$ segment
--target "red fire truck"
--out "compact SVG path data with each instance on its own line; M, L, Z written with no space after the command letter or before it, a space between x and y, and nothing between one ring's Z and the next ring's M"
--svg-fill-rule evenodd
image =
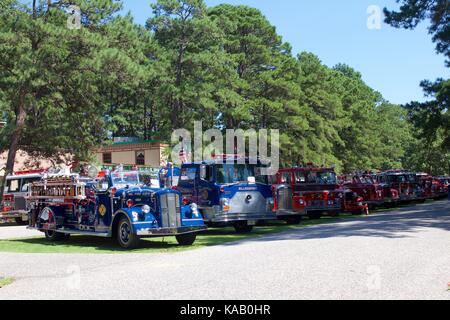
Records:
M390 170L377 174L377 181L384 184L388 185L392 189L397 190L401 202L420 201L425 201L424 191L421 185L419 177L415 173L399 169L401 170Z
M450 177L444 176L440 176L438 177L434 177L433 180L436 187L437 198L444 198L448 196L449 189L450 185Z
M284 179L285 176L278 174L278 175L271 177L272 191L274 202L273 212L276 212L280 220L284 220L289 224L298 224L306 213L306 202L304 196L294 195L293 190L292 183L292 179Z
M45 170L28 170L24 171L16 172L12 175L6 177L5 182L6 184L2 202L0 206L0 220L14 219L19 224L28 224L28 216L29 208L27 207L26 198L28 194L28 188L31 183L41 180Z
M390 187L388 184L380 183L377 181L373 174L369 173L364 173L362 174L355 174L347 176L344 179L343 186L350 189L358 194L358 196L362 197L364 202L368 204L369 208L374 208L378 206L387 205L393 205L399 201L399 195L397 190Z
M306 210L307 214L310 219L317 219L326 214L333 216L337 215L343 211L347 211L356 214L367 212L367 205L362 202L362 198L358 197L355 193L348 189L344 189L339 186L334 168L328 168L316 166L311 163L305 166L279 170L276 176L276 181L278 185L283 184L291 186L293 199L298 196L298 201L302 200L306 205Z

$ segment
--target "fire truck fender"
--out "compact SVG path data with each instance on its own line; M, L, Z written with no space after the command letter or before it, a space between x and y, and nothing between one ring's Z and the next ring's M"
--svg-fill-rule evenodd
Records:
M122 217L126 217L129 221L131 226L133 226L132 219L132 215L131 210L130 210L123 209L119 210L114 214L113 219L111 226L110 232L113 238L114 237L116 236L116 230L119 222Z

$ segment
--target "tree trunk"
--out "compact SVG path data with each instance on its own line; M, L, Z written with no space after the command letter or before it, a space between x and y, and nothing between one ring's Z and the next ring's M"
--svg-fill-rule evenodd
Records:
M15 128L11 136L11 141L10 141L5 172L5 180L3 184L0 189L0 202L2 201L6 183L6 177L12 174L14 170L14 165L17 151L20 139L25 123L26 114L25 107L24 102L25 104L23 93L20 99L19 104L17 109L16 118Z

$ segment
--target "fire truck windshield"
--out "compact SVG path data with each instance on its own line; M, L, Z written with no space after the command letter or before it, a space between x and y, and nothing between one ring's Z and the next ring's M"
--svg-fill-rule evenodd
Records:
M325 184L332 185L337 183L336 175L334 172L328 171L322 171L324 172L316 171L310 171L306 177L307 183L318 184Z
M297 183L316 184L320 184L333 185L337 184L337 178L335 172L331 171L300 171L295 174Z
M373 177L366 176L362 176L361 178L360 176L361 183L367 184L371 184L375 183L373 179L371 178Z
M139 176L138 172L113 172L111 175L113 185L117 187L122 188L128 186L136 186L140 185Z
M406 176L402 175L391 175L387 176L387 181L391 183L402 183L406 182Z
M243 183L247 183L249 177L255 177L256 181L261 183L268 184L268 177L261 174L261 169L258 165L246 164L221 164L217 166L217 183L222 184Z

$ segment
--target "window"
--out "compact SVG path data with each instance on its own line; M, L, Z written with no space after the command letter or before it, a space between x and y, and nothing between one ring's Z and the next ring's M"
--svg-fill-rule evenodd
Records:
M15 192L19 192L20 188L20 180L18 179L14 179L12 180L8 180L7 183L8 192L14 193Z
M290 184L291 182L291 173L289 172L283 172L281 175L281 183L285 183Z
M106 164L112 164L112 154L110 153L103 153L103 163Z
M181 180L184 181L194 181L196 177L197 172L197 168L193 167L186 167L188 168L183 168L181 172Z
M253 177L257 178L256 173L256 166L248 164L223 164L217 166L217 182L220 184L244 183L248 182L249 177Z
M307 183L316 184L322 184L333 185L337 183L337 181L335 173L330 171L322 171L324 172L316 171L312 171L307 173L307 178L306 176Z
M296 183L304 183L306 182L306 178L304 172L298 171L296 171L295 174L295 179Z
M136 154L136 162L135 160L136 165L143 165L141 166L145 165L145 152L143 151L137 151Z
M105 178L103 178L96 181L96 186L95 186L97 191L103 192L105 191L109 188L109 184L107 179Z
M21 192L28 192L29 183L30 184L32 183L40 180L40 178L25 178L27 179L23 179L22 184Z

